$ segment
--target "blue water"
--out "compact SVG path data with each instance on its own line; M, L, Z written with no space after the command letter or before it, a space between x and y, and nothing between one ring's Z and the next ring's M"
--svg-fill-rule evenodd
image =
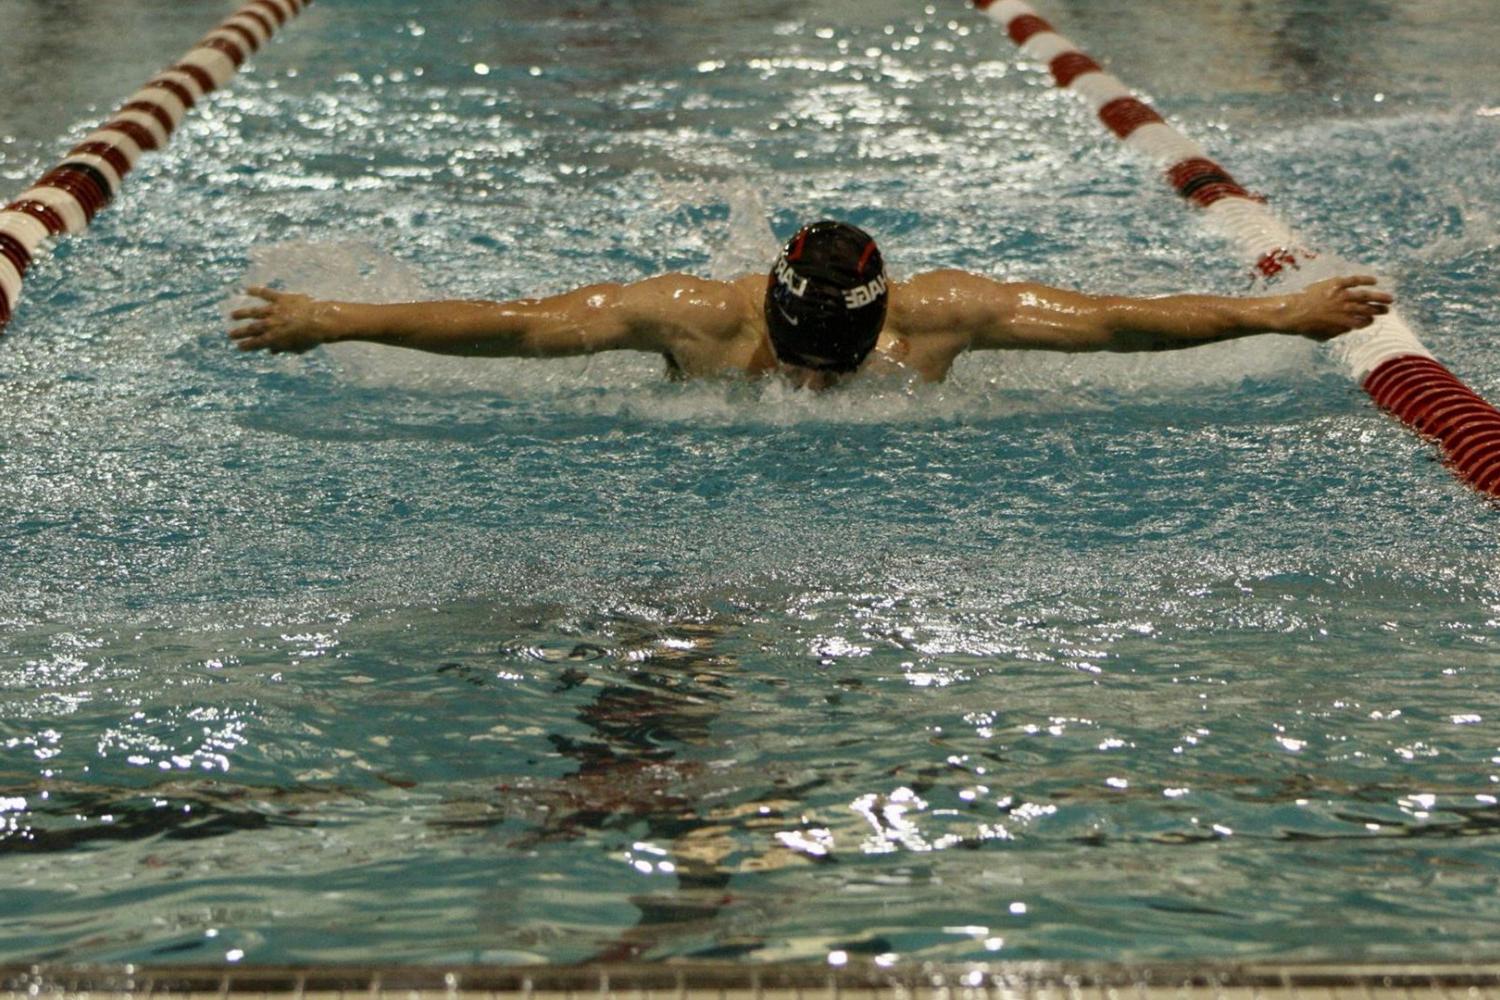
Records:
M719 274L765 265L765 245L806 218L840 214L876 232L900 275L945 265L1102 291L1246 291L1247 281L1160 183L964 4L756 0L731 4L321 0L139 170L96 225L33 268L0 365L0 961L293 962L517 962L697 956L769 961L1085 958L1465 959L1497 953L1500 867L1500 582L1494 508L1449 477L1428 446L1378 412L1319 347L1269 337L1151 357L971 356L940 387L873 383L815 397L777 384L671 384L654 358L463 362L357 347L293 358L241 357L223 339L226 303L247 279L351 298L508 297L680 269ZM1078 0L1047 11L1323 246L1391 274L1406 314L1438 355L1491 400L1500 396L1496 328L1500 20L1489 0L1232 5ZM82 7L0 0L0 183L14 193L234 5L138 0Z

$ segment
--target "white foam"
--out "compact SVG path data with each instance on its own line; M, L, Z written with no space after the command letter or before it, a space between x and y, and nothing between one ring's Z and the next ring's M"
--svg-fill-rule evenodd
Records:
M734 182L721 185L717 194L729 207L728 231L715 248L710 258L708 276L716 280L731 280L744 274L766 272L777 257L779 246L759 189L745 182Z

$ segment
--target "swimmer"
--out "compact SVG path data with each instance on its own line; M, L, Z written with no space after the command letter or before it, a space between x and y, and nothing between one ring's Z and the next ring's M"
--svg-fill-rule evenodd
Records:
M549 358L627 349L663 355L671 378L780 375L796 386L821 390L859 372L905 372L940 382L964 351L1003 349L1134 352L1182 349L1256 334L1282 334L1324 341L1369 325L1394 302L1369 276L1332 277L1293 294L1244 298L1198 295L1145 298L1087 294L1031 283L1008 283L960 270L935 270L901 282L888 280L877 243L862 230L845 222L821 221L804 227L786 243L768 275L719 281L672 273L627 284L598 284L539 299L371 304L324 301L262 287L247 289L265 303L235 310L229 336L242 351L301 352L329 342L360 340L450 355Z

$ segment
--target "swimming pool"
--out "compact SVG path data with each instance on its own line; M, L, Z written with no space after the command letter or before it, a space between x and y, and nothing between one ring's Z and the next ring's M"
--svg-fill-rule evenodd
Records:
M1259 339L1158 358L969 357L944 385L871 384L817 397L772 384L669 384L651 358L469 364L359 348L277 359L236 355L223 340L225 298L249 277L346 297L515 296L677 268L724 273L767 260L761 204L782 237L806 217L841 214L880 236L893 272L953 266L1104 291L1242 291L1246 283L1164 189L963 3L509 3L321 0L225 92L201 107L92 228L36 267L0 350L0 624L0 960L271 963L537 961L674 957L901 962L987 958L1459 959L1496 952L1500 590L1493 508L1456 483L1312 346ZM1423 4L1262 2L1232 14L1157 0L1142 32L1094 0L1048 11L1328 246L1390 272L1424 341L1478 391L1495 399L1496 117L1498 18L1479 0ZM107 109L235 6L146 0L82 9L0 0L7 32L0 179L18 191Z

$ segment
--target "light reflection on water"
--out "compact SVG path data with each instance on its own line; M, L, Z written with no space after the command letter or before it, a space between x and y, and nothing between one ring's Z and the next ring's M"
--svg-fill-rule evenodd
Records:
M503 27L456 2L409 10L324 0L205 109L87 234L38 266L0 357L0 400L10 429L0 450L0 623L0 958L189 961L505 961L682 956L776 958L1461 957L1492 948L1497 783L1493 671L1500 612L1491 511L1432 466L1428 448L1376 413L1311 346L1246 341L1170 358L969 358L944 386L875 385L815 398L777 385L669 385L649 358L471 365L358 349L296 359L238 358L221 341L224 299L249 273L356 298L523 294L677 268L726 272L762 259L769 231L846 207L883 237L900 272L955 265L1094 288L1243 290L1140 170L970 14L891 3L698 9L643 1L598 8L515 3ZM1259 5L1281 30L1214 62L1117 25L1126 8L1077 2L1057 15L1344 252L1389 263L1431 345L1492 396L1500 374L1477 332L1494 326L1493 121L1468 112L1500 98L1464 71L1495 26L1469 3L1442 4L1470 33L1382 4L1383 33L1339 33L1295 4ZM58 97L78 126L194 38L190 31L137 71L111 57ZM0 177L35 176L51 158L55 133L25 116L0 151ZM40 38L47 8L9 0L17 40ZM1235 29L1193 6L1204 39ZM1308 58L1314 40L1352 52L1344 61Z

